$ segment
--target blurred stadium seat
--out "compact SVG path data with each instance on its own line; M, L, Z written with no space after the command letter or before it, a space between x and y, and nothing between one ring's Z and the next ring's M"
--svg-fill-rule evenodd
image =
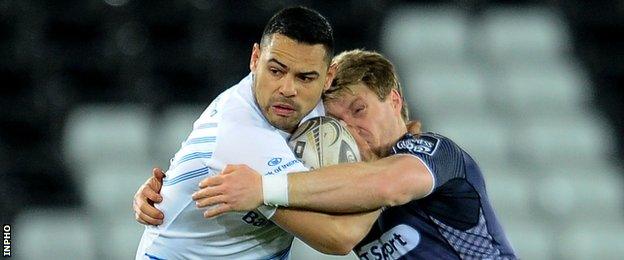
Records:
M401 77L404 81L403 88L406 100L409 100L408 104L411 111L417 111L418 115L426 118L443 117L455 115L459 113L485 113L487 109L486 99L487 95L484 81L479 64L474 64L469 62L449 63L440 61L426 64L411 64L403 67L402 70L406 73ZM397 68L401 71L401 66Z
M77 107L68 117L63 142L63 151L69 163L78 170L94 167L99 165L123 162L132 162L139 163L148 161L149 151L151 120L150 112L146 107L139 105L123 104L115 105L94 104Z
M604 162L613 151L610 133L598 116L591 117L582 113L576 115L576 118L572 117L555 117L547 118L539 117L531 121L525 122L523 126L519 126L515 131L516 138L512 139L512 148L515 154L524 158L529 162L540 165L566 165L573 164L581 166L585 164L596 162Z
M24 260L37 259L51 259L55 260L70 259L96 259L95 254L95 247L97 242L93 236L92 225L89 223L87 214L82 209L64 208L33 208L19 214L12 229L15 230L14 237L15 258Z
M194 105L190 104L184 105L171 105L166 108L164 112L157 121L155 131L155 138L156 142L152 142L153 150L153 158L158 163L157 165L166 170L169 165L169 161L180 148L182 142L186 139L193 129L193 124L207 106L203 104L198 104Z
M384 30L381 37L383 49L398 67L405 69L402 64L426 64L430 62L445 61L461 61L465 54L465 45L468 34L468 27L466 14L459 9L448 6L423 6L405 5L395 7L390 11L383 26Z
M537 205L552 218L556 219L561 223L577 223L584 220L611 222L617 223L624 215L624 208L622 208L622 199L624 195L624 184L616 171L607 165L603 166L585 167L578 165L566 165L547 168L537 184Z
M108 225L105 231L105 240L98 240L102 242L98 246L101 252L100 259L134 259L144 228L143 226L135 222L133 218L129 218L128 215L123 214L119 214L116 219Z
M598 221L584 220L571 226L562 233L558 235L558 240L561 241L559 251L561 259L580 260L592 259L611 260L621 259L624 254L624 235L624 226L621 221L617 222L602 222Z
M152 119L150 111L145 106L125 104L122 105L85 105L74 110L68 119L64 141L66 157L75 169L75 176L80 185L81 197L84 198L89 218L85 221L93 228L93 237L99 242L94 246L93 251L98 258L109 259L129 259L134 256L143 227L135 222L131 201L135 191L151 173L152 164L150 158L150 145L153 141L151 127ZM71 248L71 243L65 246Z
M499 65L500 69L496 69L495 73L498 80L495 87L491 88L493 101L510 116L514 118L537 117L568 116L569 111L575 111L582 107L586 107L589 101L589 84L583 72L576 65L568 61L552 61L539 64L517 64Z
M536 212L535 203L535 191L533 183L524 176L520 174L514 174L506 171L490 172L486 174L486 185L489 199L492 204L497 215L503 223L519 220L539 219L541 216ZM493 170L492 168L487 170Z
M92 168L82 171L86 178L82 184L84 189L82 194L90 211L98 216L109 218L122 215L126 218L129 216L134 216L132 208L131 200L136 190L151 174L150 162L143 161L134 163L113 163ZM128 221L134 221L132 218Z
M513 248L516 250L519 259L551 259L556 258L556 253L557 239L553 229L546 224L535 219L517 219L513 221L504 221L503 224L508 235Z
M559 13L552 9L544 6L531 6L513 7L501 6L499 7L491 7L486 10L481 21L481 25L476 30L478 37L472 38L479 42L475 46L482 50L485 57L497 63L518 62L534 64L559 58L571 48L568 33Z
M482 114L466 112L458 112L456 114L445 116L430 117L424 121L424 129L427 131L434 131L450 138L471 155L476 160L482 164L489 165L493 164L498 165L503 165L509 162L509 150L508 143L510 138L508 129L500 121L488 116L489 114Z
M129 259L134 256L143 228L140 224L134 220L134 212L132 206L132 198L137 188L150 176L151 171L150 162L145 161L141 162L121 163L112 163L81 171L86 177L82 187L87 209L90 215L88 222L93 228L98 242L96 247L99 257L105 259Z

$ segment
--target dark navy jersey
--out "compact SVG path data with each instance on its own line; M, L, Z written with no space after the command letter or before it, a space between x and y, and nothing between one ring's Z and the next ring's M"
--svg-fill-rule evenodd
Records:
M479 168L473 159L448 138L432 133L425 133L418 135L406 134L393 146L391 154L406 154L416 157L422 161L433 175L434 185L432 192L427 196L400 206L385 208L369 233L355 249L355 253L362 259L516 259L515 255L496 217L487 197L484 180Z

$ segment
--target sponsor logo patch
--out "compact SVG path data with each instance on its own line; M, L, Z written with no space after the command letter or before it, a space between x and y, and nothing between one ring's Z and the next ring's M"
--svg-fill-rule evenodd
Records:
M356 252L360 260L387 259L397 259L405 255L416 247L420 241L420 235L416 229L404 224L400 224L385 232L375 241L361 247Z
M301 163L301 161L297 159L295 159L288 162L282 164L275 168L271 169L264 174L266 175L270 175L279 173L299 163ZM282 159L280 158L276 158L281 162Z
M268 161L268 165L271 166L275 166L279 164L282 160L282 158L276 157L277 158L273 158Z
M396 148L400 150L406 150L412 153L421 153L430 155L434 154L437 148L439 141L439 139L433 137L427 136L421 136L416 138L403 139L396 144Z

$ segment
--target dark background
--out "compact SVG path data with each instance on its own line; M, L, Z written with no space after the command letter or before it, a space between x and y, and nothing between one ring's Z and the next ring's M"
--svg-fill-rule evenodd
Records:
M134 0L62 0L56 1L0 0L0 117L0 214L4 223L9 222L23 208L38 205L78 205L82 203L60 149L66 114L74 108L84 103L137 103L149 105L156 115L173 103L198 103L208 105L217 94L238 81L248 73L248 63L252 44L259 39L264 25L273 13L287 5L300 4L316 9L330 20L335 30L337 52L354 48L380 50L379 37L383 19L389 7L406 2L458 5L477 18L488 6L506 5L545 4L563 13L573 37L574 51L590 74L593 87L593 101L615 129L620 162L624 149L624 92L620 86L624 83L624 2L620 1L325 1L274 1Z

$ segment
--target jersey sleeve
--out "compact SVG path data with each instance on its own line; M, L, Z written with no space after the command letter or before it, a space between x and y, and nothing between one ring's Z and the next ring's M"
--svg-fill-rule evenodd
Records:
M432 176L434 184L431 193L449 181L456 178L465 178L465 170L462 150L451 140L443 136L431 133L423 133L419 135L406 134L393 146L391 154L408 154L416 157L424 163Z
M297 159L289 147L284 137L277 130L254 126L234 127L224 127L219 135L222 139L218 141L216 155L218 166L221 170L228 164L245 164L263 175L286 174L290 172L308 171L301 161ZM258 210L268 218L272 217L276 209L275 207L261 206Z

